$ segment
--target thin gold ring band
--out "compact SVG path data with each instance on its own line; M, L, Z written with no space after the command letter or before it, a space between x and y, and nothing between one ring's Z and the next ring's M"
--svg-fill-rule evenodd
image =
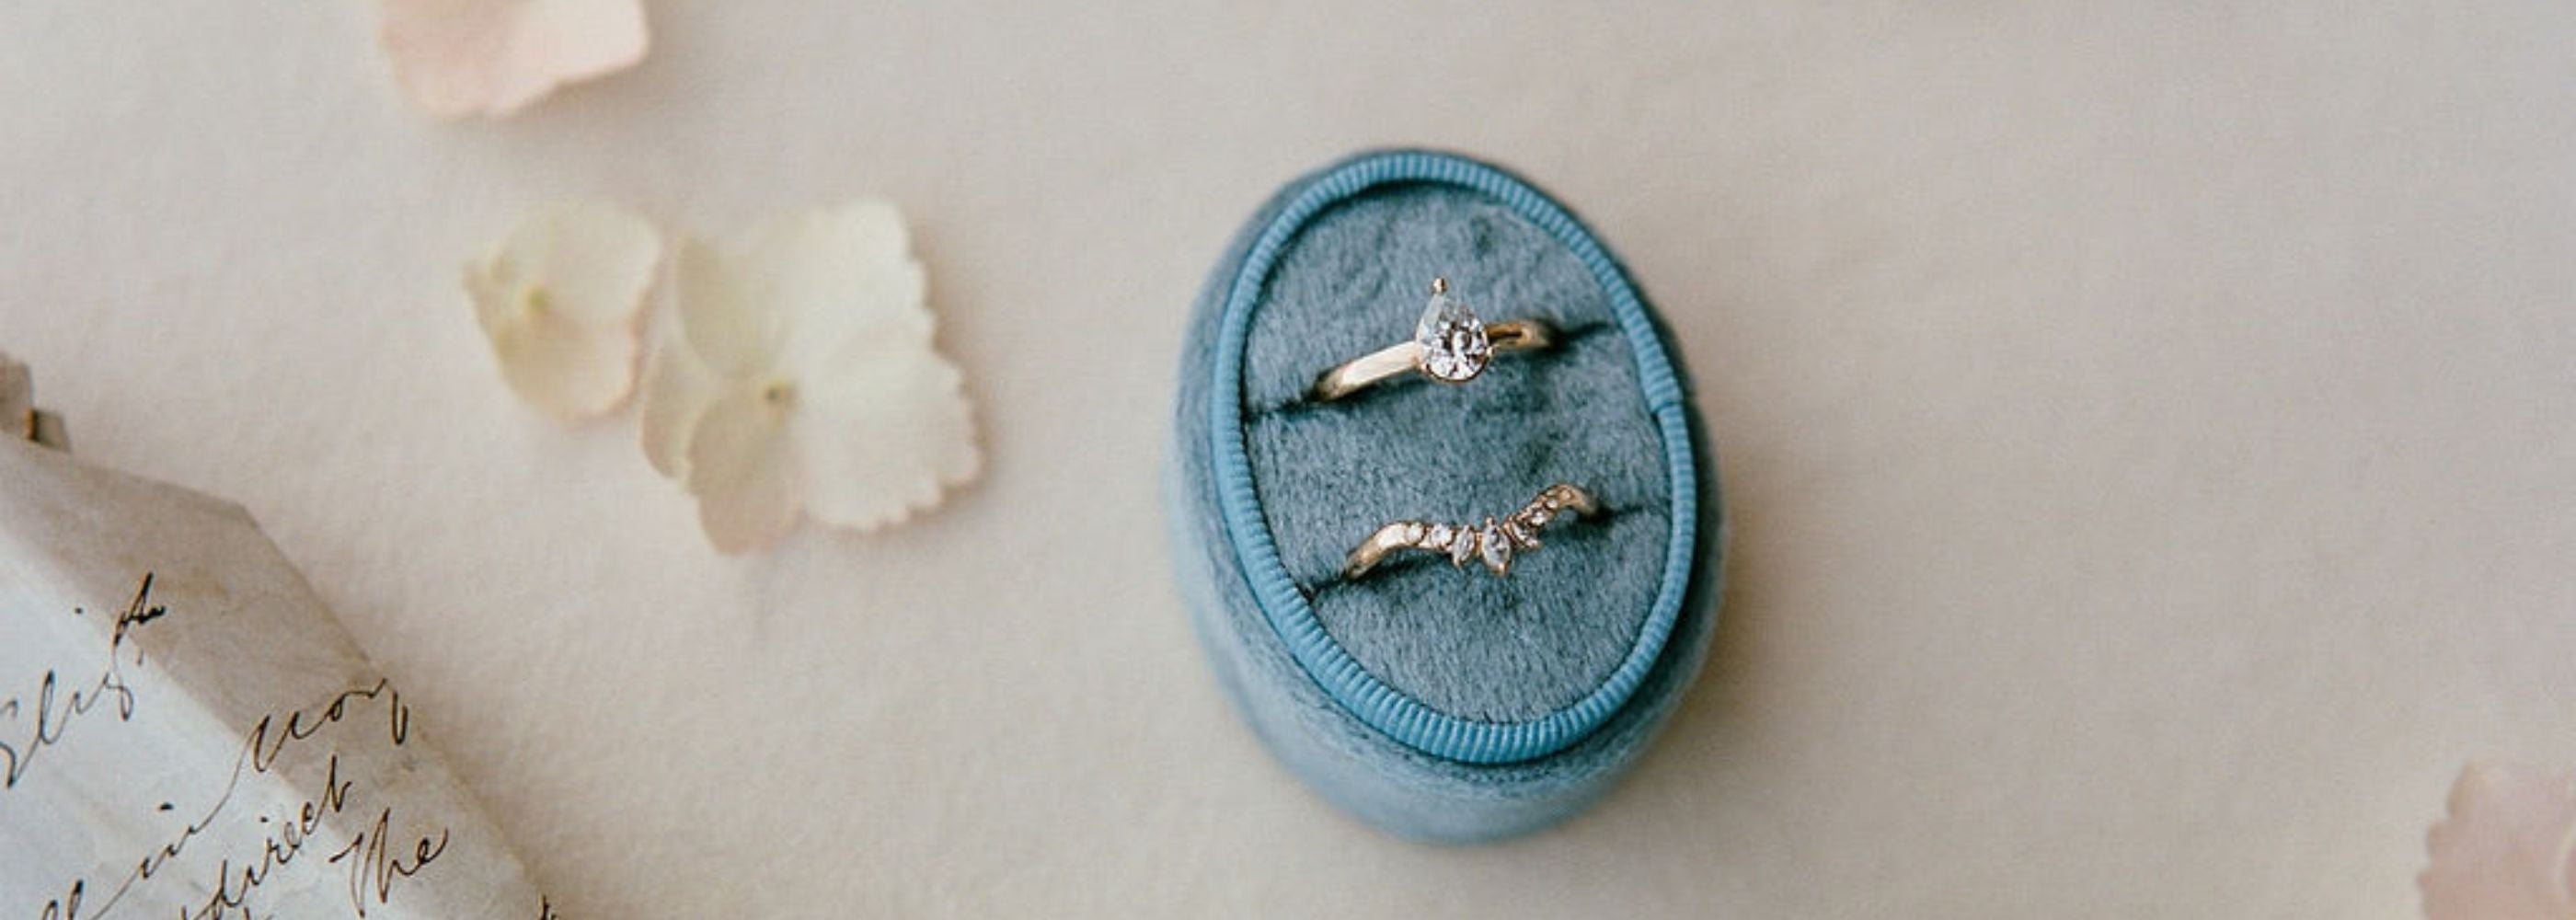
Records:
M1481 524L1451 524L1402 519L1382 526L1351 551L1342 575L1346 581L1362 577L1396 552L1421 551L1447 554L1454 567L1463 567L1470 559L1478 560L1495 576L1506 576L1518 555L1540 549L1539 533L1544 527L1569 515L1594 517L1602 513L1599 504L1589 493L1571 484L1559 483L1547 487L1520 510L1500 518L1486 517Z

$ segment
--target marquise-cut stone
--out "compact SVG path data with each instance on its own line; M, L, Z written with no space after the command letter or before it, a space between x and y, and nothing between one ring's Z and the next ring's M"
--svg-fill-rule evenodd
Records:
M1453 565L1462 566L1476 554L1477 534L1473 529L1461 528L1456 532L1454 541L1450 547Z
M1434 293L1416 325L1415 341L1422 348L1422 368L1429 375L1439 380L1456 383L1475 378L1486 366L1492 357L1492 345L1484 323L1463 300L1451 298L1445 293Z
M1498 575L1506 573L1513 557L1513 543L1506 535L1499 524L1488 520L1479 536L1483 561L1487 568Z

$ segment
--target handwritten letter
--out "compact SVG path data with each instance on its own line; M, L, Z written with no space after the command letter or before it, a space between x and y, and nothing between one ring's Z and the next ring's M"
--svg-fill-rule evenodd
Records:
M374 670L293 569L239 508L179 489L81 465L68 455L0 438L0 920L320 918L536 918L552 915L497 832L430 748L398 691Z

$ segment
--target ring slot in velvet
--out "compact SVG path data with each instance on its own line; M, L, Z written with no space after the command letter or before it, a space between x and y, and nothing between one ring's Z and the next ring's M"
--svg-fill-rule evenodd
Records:
M1568 213L1524 182L1483 164L1439 153L1395 152L1360 156L1291 185L1268 204L1231 248L1203 294L1186 353L1170 501L1192 611L1228 685L1274 748L1335 800L1404 834L1466 840L1533 826L1577 808L1628 761L1696 668L1716 594L1716 491L1662 328L1610 255ZM1436 274L1487 320L1544 318L1560 330L1553 349L1500 356L1481 378L1455 387L1407 377L1331 404L1305 397L1317 372L1409 336ZM1390 519L1472 522L1508 512L1560 480L1589 489L1610 511L1603 518L1554 524L1504 578L1412 553L1358 581L1338 574L1350 546Z

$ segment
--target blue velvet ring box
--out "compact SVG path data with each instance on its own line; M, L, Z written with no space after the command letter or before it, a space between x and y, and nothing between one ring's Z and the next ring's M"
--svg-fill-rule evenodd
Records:
M1222 682L1273 753L1330 801L1405 837L1462 843L1529 831L1570 815L1598 797L1639 755L1699 668L1720 596L1722 513L1711 454L1665 330L1613 257L1570 213L1533 187L1499 169L1454 155L1401 150L1358 156L1292 183L1266 204L1232 244L1200 297L1184 348L1167 504L1185 601ZM1321 370L1409 337L1436 275L1488 321L1543 318L1559 330L1553 348L1500 355L1481 377L1454 387L1409 376L1327 404L1305 394ZM1405 552L1359 580L1340 577L1348 550L1388 520L1472 522L1511 512L1556 481L1588 489L1607 515L1552 524L1504 578L1427 553Z

